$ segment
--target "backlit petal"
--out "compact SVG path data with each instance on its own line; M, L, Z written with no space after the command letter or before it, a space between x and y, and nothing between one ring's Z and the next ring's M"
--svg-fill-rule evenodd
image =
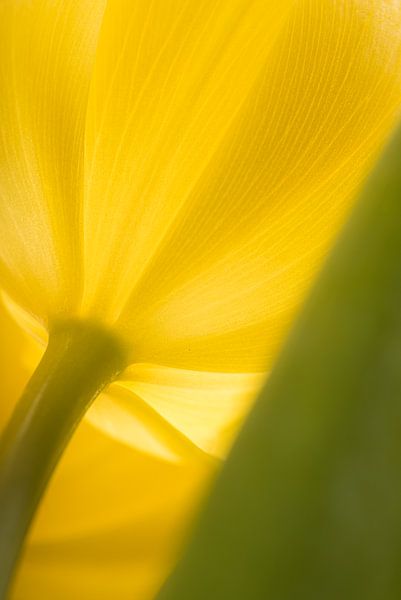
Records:
M89 102L87 123L84 215L85 271L84 310L97 312L112 322L117 319L132 291L162 240L168 233L200 177L227 133L251 90L265 63L280 26L294 0L284 0L280 3L260 0L155 0L113 0L108 4L98 48Z
M181 204L179 212L133 292L120 321L132 332L134 349L140 360L193 369L232 371L259 371L271 362L308 285L338 230L362 181L391 129L401 104L401 9L398 3L339 0L332 2L311 1L298 3L290 22L270 53L256 85L220 144Z
M195 458L198 454L196 447L213 456L225 456L241 422L264 379L264 374L219 373L181 370L153 365L143 365L139 364L132 367L124 373L122 382L111 387L107 397L103 394L94 405L88 415L90 420L107 431L113 436L139 448L146 448L150 451L171 460ZM148 439L139 433L145 427L149 428ZM126 387L131 393L121 390L121 386Z
M81 230L79 224L82 182L84 126L91 71L105 0L64 0L60 3L49 0L3 0L0 5L0 271L2 284L14 297L44 320L52 313L74 309L80 289L80 246Z

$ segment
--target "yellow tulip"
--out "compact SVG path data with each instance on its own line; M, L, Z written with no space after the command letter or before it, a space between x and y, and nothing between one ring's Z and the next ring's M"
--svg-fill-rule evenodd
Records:
M211 464L207 456L225 456L260 384L262 373L268 369L312 278L345 217L354 196L393 125L401 106L401 7L395 2L380 0L284 0L280 3L267 0L79 0L3 0L0 5L0 279L10 311L43 342L58 322L65 320L96 324L122 343L126 354L116 381L111 384L89 411L88 419L116 439L170 460Z
M90 424L83 422L73 438L52 480L38 514L28 541L28 546L19 570L11 600L30 600L50 598L65 600L80 598L87 600L109 600L114 597L123 600L152 598L169 571L182 542L191 517L201 498L210 475L203 462L173 464L139 452L111 439L95 429ZM31 344L0 306L0 325L2 336L0 351L0 433L31 371L32 351Z
M98 403L91 417L111 433L134 445L152 438L136 428L146 423L164 447L177 430L208 453L224 454L261 378L248 375L269 365L310 280L343 219L358 186L392 126L401 103L400 14L398 3L373 0L289 1L281 2L237 0L211 1L109 1L104 13L104 1L4 1L0 8L1 97L0 248L2 284L11 298L45 325L61 315L94 316L130 341L134 366L124 373L119 392ZM122 386L134 392L130 398L121 391Z

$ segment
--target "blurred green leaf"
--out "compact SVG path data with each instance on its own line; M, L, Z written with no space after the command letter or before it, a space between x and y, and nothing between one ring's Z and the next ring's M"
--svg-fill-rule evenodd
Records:
M401 598L401 132L398 132L366 185L361 200L327 263L281 356L237 442L206 507L186 555L160 595L160 600L301 600L393 600Z

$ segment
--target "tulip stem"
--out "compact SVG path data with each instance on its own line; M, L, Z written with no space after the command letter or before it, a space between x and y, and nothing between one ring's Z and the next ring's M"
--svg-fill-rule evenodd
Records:
M9 590L10 582L32 519L51 475L69 439L94 398L126 367L126 353L121 343L100 326L91 322L68 320L57 323L50 331L48 347L38 367L27 386L10 420L0 441L0 600L5 600Z

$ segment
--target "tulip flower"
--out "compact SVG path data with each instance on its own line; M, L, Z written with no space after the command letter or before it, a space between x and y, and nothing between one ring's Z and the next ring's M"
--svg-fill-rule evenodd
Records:
M280 3L258 0L183 1L102 0L94 1L4 0L0 6L0 115L2 126L0 145L0 281L10 311L42 341L49 337L48 349L3 436L0 507L4 516L2 557L6 555L10 574L32 515L61 450L95 396L104 391L87 416L110 435L170 460L205 460L225 456L286 331L374 159L395 122L401 103L401 9L396 3L373 0L285 0Z

